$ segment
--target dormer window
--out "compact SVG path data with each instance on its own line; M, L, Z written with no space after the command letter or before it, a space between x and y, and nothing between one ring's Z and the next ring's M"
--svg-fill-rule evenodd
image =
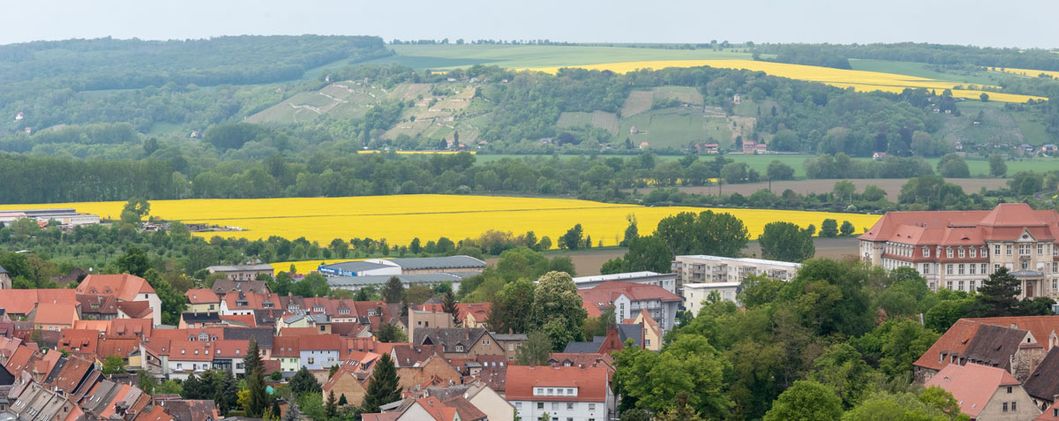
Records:
M455 346L455 352L464 352L464 346L461 344L459 344Z

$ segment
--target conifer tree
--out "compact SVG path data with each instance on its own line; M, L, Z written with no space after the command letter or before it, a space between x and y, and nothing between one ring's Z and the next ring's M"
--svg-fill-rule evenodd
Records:
M380 406L401 399L401 389L396 369L392 360L388 354L383 354L380 358L372 373L371 379L364 400L361 413L376 413L380 411Z

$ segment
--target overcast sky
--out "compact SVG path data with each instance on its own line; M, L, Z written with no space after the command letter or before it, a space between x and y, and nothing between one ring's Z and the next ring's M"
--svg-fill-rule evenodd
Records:
M0 44L40 40L103 37L157 39L180 39L241 34L363 34L402 39L435 38L546 39L576 42L706 42L713 40L769 42L817 42L850 43L915 41L951 44L1058 48L1059 44L1059 0L877 0L873 1L853 0L541 0L519 1L487 0L409 1L305 0L4 0L0 17Z

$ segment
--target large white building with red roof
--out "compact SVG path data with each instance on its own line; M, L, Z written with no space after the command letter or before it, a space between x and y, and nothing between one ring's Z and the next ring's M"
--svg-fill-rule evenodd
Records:
M610 374L607 367L600 366L584 367L540 366L509 366L506 375L506 400L514 406L519 419L528 420L536 420L546 413L551 419L587 421L592 420L601 421L611 419L614 415L616 400L610 386Z
M926 279L931 290L943 288L952 290L975 291L990 274L1003 267L1022 281L1022 295L1026 297L1042 296L1059 297L1059 213L1053 210L1034 210L1026 203L999 204L992 210L970 211L911 211L889 212L860 238L860 256L862 260L889 269L904 267L914 268Z

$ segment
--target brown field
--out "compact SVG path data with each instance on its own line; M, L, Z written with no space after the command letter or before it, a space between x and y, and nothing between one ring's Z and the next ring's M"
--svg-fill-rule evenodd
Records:
M626 250L622 248L607 248L573 252L563 251L547 253L550 258L559 255L569 255L573 262L578 276L599 275L601 267L605 261L625 255ZM858 245L855 236L845 238L815 238L814 243L816 247L816 257L838 259L850 256L856 256L858 252ZM744 250L744 254L748 257L760 257L760 249L756 241L751 241ZM494 257L485 260L489 265L495 264L498 258Z
M832 179L816 179L808 180L772 181L771 189L777 196L788 188L800 194L832 192L835 183L842 180ZM895 201L900 193L901 187L908 181L905 179L852 179L850 180L857 188L859 193L868 185L874 185L886 191L888 200ZM994 189L1007 187L1007 179L950 179L945 181L961 186L966 193L978 192L981 188ZM725 194L737 193L747 196L762 189L769 189L769 182L763 182L740 184L724 184L720 190ZM678 188L684 192L702 194L717 194L719 190L718 186L710 186L700 187L684 187Z

